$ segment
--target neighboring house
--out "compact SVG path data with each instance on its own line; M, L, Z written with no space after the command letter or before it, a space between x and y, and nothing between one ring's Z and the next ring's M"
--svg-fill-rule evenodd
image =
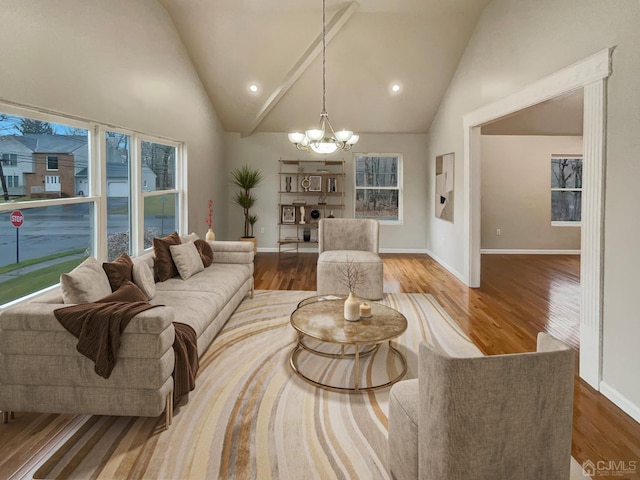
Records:
M53 152L48 152L44 153L33 153L35 171L32 173L24 173L26 195L31 198L64 197L74 196L74 178L73 174L74 162L74 158L72 154Z
M2 164L2 170L5 178L8 194L12 196L23 196L26 194L25 187L25 174L34 172L33 150L16 139L16 136L0 136L0 161Z
M0 157L9 195L36 198L87 195L89 190L87 175L88 157L88 144L86 136L73 135L26 134L0 136ZM112 197L128 197L130 177L127 160L112 142L107 143L107 196ZM156 190L156 174L148 167L142 166L142 191L152 191Z
M107 162L107 197L129 197L129 166L125 163L113 163ZM147 192L156 190L156 176L152 170L146 166L142 166L142 191ZM86 194L88 185L87 168L85 168L76 174L76 188L79 194Z
M39 134L27 134L23 135L9 135L0 137L0 157L9 195L37 198L68 196L75 196L77 192L74 179L75 174L81 169L86 169L88 158L88 150L87 137L83 136Z

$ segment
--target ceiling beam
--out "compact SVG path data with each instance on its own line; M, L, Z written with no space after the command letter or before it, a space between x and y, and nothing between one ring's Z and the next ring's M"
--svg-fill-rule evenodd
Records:
M241 133L241 137L247 137L254 133L258 127L270 112L274 108L311 64L322 52L322 31L315 40L304 53L287 74L282 81L274 90L265 103L260 109L253 120L249 129ZM336 13L327 24L326 29L326 39L327 43L339 32L353 14L358 8L360 4L356 1L352 1Z

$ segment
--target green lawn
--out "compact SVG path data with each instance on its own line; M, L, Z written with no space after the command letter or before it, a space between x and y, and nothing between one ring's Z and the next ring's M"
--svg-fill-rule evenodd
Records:
M81 254L87 249L77 249L54 254L49 255L32 259L25 260L18 263L14 263L0 267L0 274L5 274L17 269L28 266L33 265L46 261L58 258L62 258L67 256Z
M172 194L166 195L147 197L144 200L144 212L145 216L159 216L163 214L167 217L174 216L175 212L175 196ZM128 211L128 206L122 206L124 207L114 208L109 210L108 214L126 214ZM163 202L164 204L164 213L163 210Z
M83 261L84 257L65 261L30 272L0 283L0 305L42 289L58 283L61 273L69 272Z

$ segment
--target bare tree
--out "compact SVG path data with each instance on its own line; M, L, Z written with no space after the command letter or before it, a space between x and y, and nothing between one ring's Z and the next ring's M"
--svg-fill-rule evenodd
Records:
M2 164L2 161L0 161L0 182L2 186L3 196L4 200L8 202L10 198L9 199L8 189L6 183L6 179L4 175Z
M553 207L555 213L554 218L573 221L579 220L581 208L581 196L575 190L582 188L582 161L574 158L559 158L553 159L552 178L552 187L565 190L558 192L556 203Z
M16 127L19 132L24 135L29 133L36 134L43 134L54 135L53 127L48 122L26 118L21 118L18 125Z

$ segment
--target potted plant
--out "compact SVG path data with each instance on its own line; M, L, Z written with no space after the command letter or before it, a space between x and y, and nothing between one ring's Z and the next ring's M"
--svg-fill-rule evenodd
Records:
M250 237L254 237L254 226L258 219L258 216L254 214L250 214L248 218L248 219L250 226Z
M234 169L231 173L232 183L241 189L236 194L233 201L243 209L244 219L244 226L243 235L240 239L254 242L254 250L257 249L257 243L253 234L253 225L257 220L257 216L250 213L251 208L257 199L251 191L260 184L263 179L262 174L259 170L247 165Z

